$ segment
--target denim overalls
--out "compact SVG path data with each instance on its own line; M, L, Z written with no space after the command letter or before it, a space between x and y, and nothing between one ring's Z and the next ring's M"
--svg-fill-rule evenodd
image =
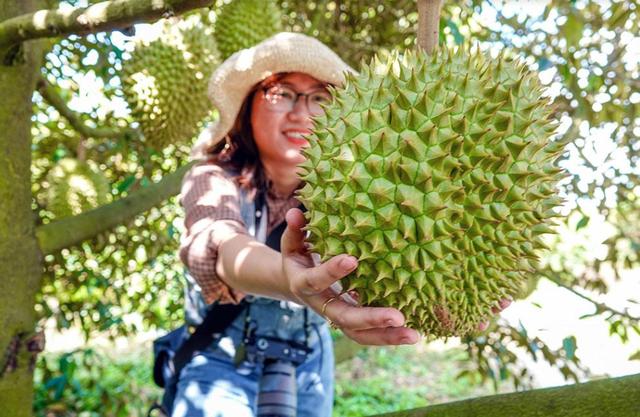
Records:
M296 368L297 386L297 416L302 417L331 417L333 400L334 364L332 341L326 321L312 310L307 309L307 333L304 327L304 308L296 304L262 297L247 296L250 305L213 343L208 349L196 355L181 371L172 417L252 417L256 415L256 402L263 365L244 361L236 366L234 358L243 336L247 315L256 324L255 336L265 336L305 343L312 349L305 362ZM197 325L202 321L206 307L197 284L187 273L186 304L186 320L188 324ZM256 226L254 205L242 189L240 201L241 215L251 235L264 242L265 238L266 216L262 217L262 223ZM305 333L309 339L305 341Z

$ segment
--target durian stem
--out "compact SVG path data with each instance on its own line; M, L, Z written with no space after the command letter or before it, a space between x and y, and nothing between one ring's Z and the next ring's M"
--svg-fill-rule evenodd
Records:
M443 0L418 0L417 3L419 20L418 20L417 43L418 47L423 49L429 54L431 54L437 45L439 40L439 24L440 16Z

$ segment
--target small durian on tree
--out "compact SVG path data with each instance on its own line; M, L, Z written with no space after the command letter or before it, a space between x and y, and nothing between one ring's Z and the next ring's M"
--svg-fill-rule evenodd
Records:
M48 186L46 197L46 208L57 218L73 216L108 203L111 197L109 181L104 175L85 162L72 158L62 158L48 173L46 179Z
M461 335L475 330L481 322L489 318L501 299L515 297L534 271L539 249L546 248L541 235L554 231L549 227L560 202L555 186L564 174L554 163L565 145L551 140L556 125L537 75L520 62L501 55L495 58L477 48L462 44L457 50L441 45L428 54L422 49L376 57L356 75L348 74L345 86L334 90L334 99L316 120L309 147L303 151L308 159L300 166L306 183L299 196L306 206L310 241L323 260L345 252L359 259L359 268L343 280L346 290L357 290L363 305L396 307L404 313L407 325L432 336Z
M159 150L170 144L179 144L186 143L197 134L200 122L210 114L211 106L207 96L207 84L211 74L219 62L219 57L211 27L192 19L178 23L166 22L161 36L150 42L141 42L137 44L129 59L124 61L121 76L123 93L135 120L139 123L146 142L151 147Z
M283 15L281 10L273 0L233 0L222 7L215 23L215 38L223 61L239 50L251 47L281 31Z

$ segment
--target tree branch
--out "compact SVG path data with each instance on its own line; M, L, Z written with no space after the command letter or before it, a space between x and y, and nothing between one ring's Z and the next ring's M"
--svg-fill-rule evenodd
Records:
M58 111L62 116L66 118L72 127L84 137L103 138L118 138L126 134L137 134L136 130L128 128L124 129L106 128L93 128L86 125L79 115L68 107L63 99L58 94L54 87L42 76L37 83L37 89L44 99Z
M111 0L102 2L86 7L80 7L69 10L41 10L19 16L6 20L0 24L0 48L5 48L29 40L39 38L73 34L79 35L103 31L108 31L127 28L137 23L153 22L163 17L172 16L210 5L213 0Z
M481 397L409 410L389 413L371 417L466 417L470 416L481 417L536 417L540 416L557 417L598 417L602 416L633 417L637 416L640 409L637 402L631 399L640 397L640 374L598 380L572 385Z
M417 41L418 47L423 49L427 54L431 54L438 44L439 36L439 24L442 5L442 0L417 0L418 12L418 22Z
M187 170L191 167L192 162L169 174L157 183L145 187L126 197L106 205L75 216L64 218L45 225L40 226L35 230L42 253L46 255L62 249L75 245L93 237L122 223L134 216L149 210L179 192L182 179Z
M552 277L548 274L542 275L547 279L554 283L558 286L567 290L571 292L577 296L593 304L596 308L597 313L608 311L613 314L623 317L625 317L630 320L640 322L640 317L636 317L631 315L627 312L620 311L609 306L603 303L596 301L592 299L586 295L563 283L559 279Z

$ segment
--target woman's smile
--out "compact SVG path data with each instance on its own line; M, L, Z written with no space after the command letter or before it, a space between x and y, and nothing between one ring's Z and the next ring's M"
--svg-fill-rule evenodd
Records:
M290 142L297 145L302 146L308 145L308 140L304 137L311 133L311 131L306 129L287 129L282 132L286 139Z

